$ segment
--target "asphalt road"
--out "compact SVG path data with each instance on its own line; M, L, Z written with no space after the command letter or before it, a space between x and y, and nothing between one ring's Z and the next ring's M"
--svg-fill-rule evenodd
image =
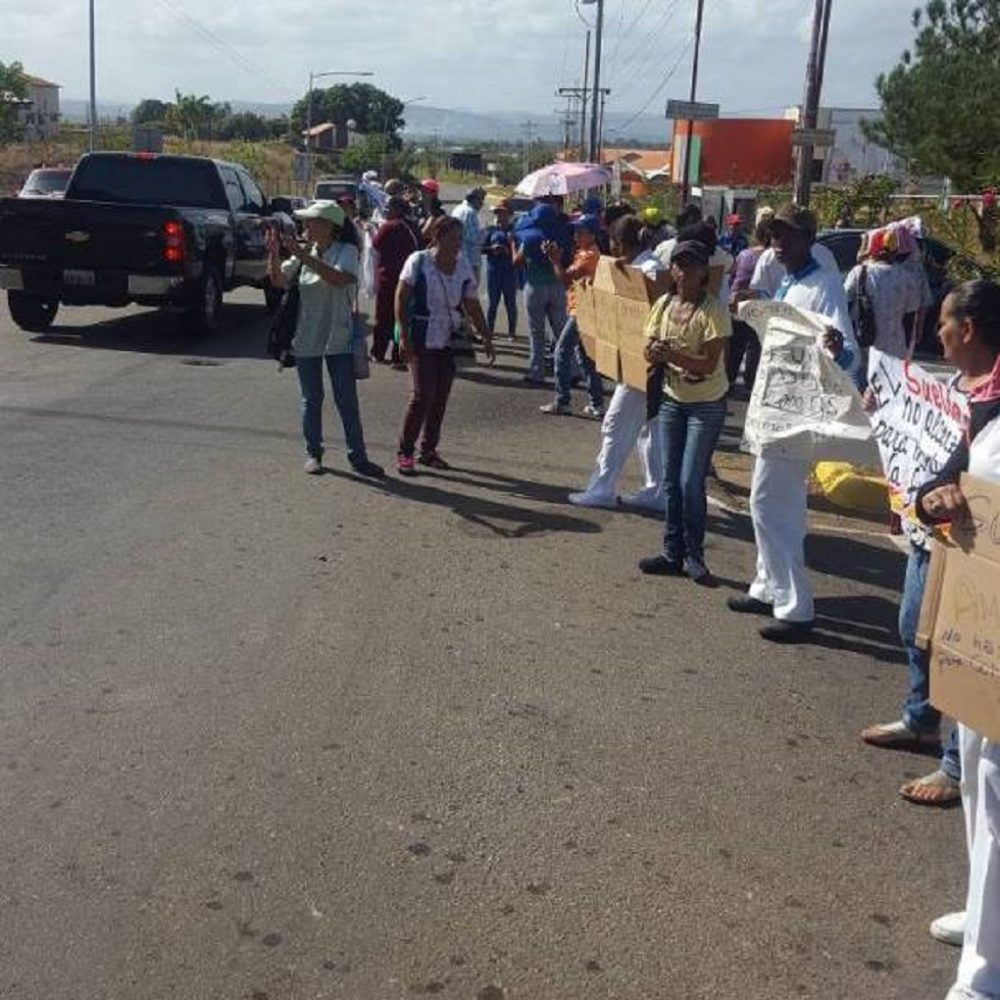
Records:
M960 813L910 807L895 794L899 783L930 768L930 758L868 750L856 741L862 725L896 717L906 675L893 630L903 561L893 546L863 530L810 537L821 627L814 646L775 649L723 603L750 575L754 552L747 518L713 513L708 560L725 585L708 593L683 580L642 579L635 560L658 550L660 526L652 517L568 507L564 493L583 484L596 448L595 423L538 415L547 393L522 386L523 346L504 347L497 368L470 371L456 385L441 450L455 469L375 486L346 474L338 429L329 430L328 475L302 474L295 377L266 360L259 293L232 296L225 332L202 342L179 334L173 320L148 311L65 310L47 337L17 332L0 305L0 436L3 558L0 562L0 998L16 1000L148 1000L198 998L391 1000L428 995L474 1000L938 998L947 991L958 955L927 937L928 920L962 904L965 882ZM371 456L389 464L406 395L405 376L380 368L361 391ZM739 431L731 425L721 447L735 450Z

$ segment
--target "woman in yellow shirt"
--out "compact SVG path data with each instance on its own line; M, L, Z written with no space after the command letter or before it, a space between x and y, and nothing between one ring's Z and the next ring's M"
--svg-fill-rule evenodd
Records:
M662 297L653 305L647 325L646 361L662 372L663 396L659 416L664 455L666 513L663 554L639 561L640 570L649 575L686 575L701 586L718 585L704 563L704 543L707 515L705 481L726 416L729 384L725 366L725 348L732 331L728 310L708 289L710 251L706 243L683 239L673 248L670 265L677 292Z

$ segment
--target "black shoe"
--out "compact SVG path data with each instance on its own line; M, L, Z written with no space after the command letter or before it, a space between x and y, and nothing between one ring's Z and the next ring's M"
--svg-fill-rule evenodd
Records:
M769 616L773 614L773 605L756 599L747 594L742 594L729 597L727 600L727 605L730 610L737 613L748 614L757 614Z
M803 622L774 621L762 626L759 630L760 635L765 639L779 643L796 643L808 640L812 633L814 622L810 621Z
M383 467L366 459L366 460L351 465L356 474L364 477L376 479L384 479L385 473Z
M684 572L682 563L669 560L662 555L640 559L638 564L640 571L644 574L649 575L672 576L683 576Z

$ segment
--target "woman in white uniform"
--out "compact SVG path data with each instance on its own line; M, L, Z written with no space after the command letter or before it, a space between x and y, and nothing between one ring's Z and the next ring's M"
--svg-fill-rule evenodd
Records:
M618 383L603 420L601 443L594 469L584 491L569 494L569 502L577 506L614 508L619 502L628 506L663 511L663 462L656 422L647 420L646 392ZM640 269L648 278L655 278L660 269L659 262L652 252L641 248L641 223L634 215L619 218L610 228L611 254L632 267ZM636 493L618 497L617 483L633 447L637 453L644 487Z

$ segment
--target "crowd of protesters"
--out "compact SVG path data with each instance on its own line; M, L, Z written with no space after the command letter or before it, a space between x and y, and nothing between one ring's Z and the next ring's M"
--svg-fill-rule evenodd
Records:
M669 226L659 212L585 201L570 215L560 197L541 198L517 220L507 200L492 206L493 223L483 226L484 189L472 188L449 216L434 180L409 191L397 180L379 187L372 219L362 225L352 203L317 202L296 213L305 228L306 244L290 239L271 247L270 278L277 287L295 288L300 300L294 347L301 389L307 473L322 472L323 370L327 370L344 430L350 464L360 476L384 476L365 449L352 353L363 242L374 304L373 361L408 370L412 387L399 436L395 468L401 476L415 475L417 463L440 471L450 468L437 449L457 363L477 337L492 364L495 324L503 304L509 339L517 336L517 295L523 291L530 330L527 381L543 385L554 374L554 399L540 408L548 416L572 413L571 386L582 379L588 397L581 414L602 420L597 460L585 488L567 497L575 506L648 508L664 513L663 550L638 564L645 575L686 577L703 588L717 585L705 561L706 481L738 376L752 390L762 352L756 331L735 316L742 300L769 297L821 316L826 325L821 348L864 390L868 348L903 359L913 356L932 299L918 251L919 219L895 223L865 234L856 265L843 279L832 254L816 241L816 217L795 205L759 209L749 241L740 216L726 216L724 232L690 206ZM962 471L1000 482L1000 286L981 279L956 288L942 304L938 333L945 360L957 369L949 386L968 397L971 418L966 439L939 475L928 474L918 494L915 519L904 524L909 550L898 625L908 662L908 689L899 720L870 726L860 734L864 743L888 749L940 747L941 714L929 701L929 657L915 640L934 527L962 516L967 504L957 481ZM962 948L957 980L947 1000L1000 998L1000 751L993 742L959 724L951 733L935 771L902 787L904 798L925 805L964 804L970 866L966 908L933 921L932 935ZM757 574L744 593L728 599L730 611L765 617L759 634L773 642L807 642L814 624L813 592L804 560L809 463L766 453L755 459L749 505L757 551ZM664 285L646 322L647 390L618 384L606 409L603 382L581 340L575 315L577 283L593 280L602 253ZM635 494L619 496L618 479L633 448L638 454L644 486ZM478 294L484 262L488 304L484 315Z

